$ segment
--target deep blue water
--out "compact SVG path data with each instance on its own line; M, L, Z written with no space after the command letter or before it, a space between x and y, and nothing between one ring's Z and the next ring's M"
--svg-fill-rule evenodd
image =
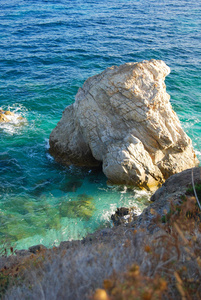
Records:
M150 0L138 1L121 0L81 1L4 0L0 1L0 107L11 110L23 116L26 120L23 124L0 125L0 236L1 242L8 241L16 248L26 248L34 244L41 243L50 246L63 240L79 238L101 226L108 226L110 215L117 206L134 205L141 209L147 204L147 196L137 191L119 187L108 187L104 175L97 171L72 167L65 168L56 163L48 154L48 140L50 132L57 124L65 107L73 102L78 89L89 76L99 73L109 66L122 64L126 62L155 58L164 60L171 69L171 73L166 79L167 90L171 97L171 102L181 121L183 127L191 138L198 157L201 158L201 35L201 1Z

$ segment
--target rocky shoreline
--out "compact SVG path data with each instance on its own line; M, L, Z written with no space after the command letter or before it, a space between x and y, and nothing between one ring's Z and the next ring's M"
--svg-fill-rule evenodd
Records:
M193 250L198 252L201 247L199 236L200 217L195 216L199 221L191 220L192 225L188 225L188 219L186 225L188 229L190 226L194 228L195 236L191 236L191 230L187 240L181 232L180 228L176 227L175 220L173 224L163 224L162 220L163 216L168 216L173 205L177 205L177 209L186 199L191 208L195 207L195 198L192 193L192 172L193 170L194 184L201 187L201 167L189 169L170 177L152 197L153 202L137 218L133 213L134 211L125 208L117 210L119 217L122 218L121 214L129 212L129 216L130 222L115 221L121 224L110 228L101 229L87 236L81 240L67 241L61 242L59 246L48 249L42 245L36 245L29 248L29 250L21 250L13 251L13 255L0 257L0 274L5 280L9 281L9 288L4 299L22 299L26 296L30 299L39 299L45 291L47 298L43 299L66 299L66 295L73 295L73 299L77 299L110 300L106 292L109 287L104 284L115 274L120 281L126 270L134 264L137 264L137 269L152 280L153 276L153 272L162 272L161 266L176 257L180 251L184 251L185 255L180 258L174 268L176 271L183 266L185 261L185 268L188 268L188 272L199 272L201 267L199 259L196 255L196 263L192 258L189 263L189 253ZM164 252L167 257L155 262L155 255L161 257ZM177 289L174 285L174 299L179 299ZM172 237L166 230L173 230L176 230ZM99 293L99 291L105 295L105 298L96 297ZM166 265L167 272L173 272L171 276L174 276L174 272ZM196 281L197 275L193 282L199 286L199 280ZM168 290L173 292L172 283ZM181 245L178 239L181 235L182 240ZM18 277L21 282L19 287ZM187 192L191 190L190 194Z

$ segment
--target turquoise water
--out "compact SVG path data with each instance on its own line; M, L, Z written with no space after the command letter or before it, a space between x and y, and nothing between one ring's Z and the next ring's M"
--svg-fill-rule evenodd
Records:
M171 97L171 102L181 121L183 127L192 139L197 155L201 160L201 92L201 41L200 37L201 23L201 3L195 0L187 1L158 1L104 0L100 1L38 0L5 0L0 2L0 107L11 110L24 117L24 122L0 126L0 242L8 241L16 248L26 248L34 244L42 243L47 246L51 246L63 240L80 238L100 227L110 225L109 218L112 212L119 206L136 206L140 212L146 205L148 197L146 193L119 187L107 186L106 179L100 170L80 169L73 166L66 168L56 163L48 153L48 139L51 131L60 119L64 108L73 102L78 89L88 77L103 71L106 67L132 61L139 61L152 58L164 60L171 67L171 73L166 79L167 90Z

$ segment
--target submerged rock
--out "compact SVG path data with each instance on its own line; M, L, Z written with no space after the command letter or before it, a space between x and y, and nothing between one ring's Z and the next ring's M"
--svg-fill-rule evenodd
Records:
M151 60L138 63L129 63L119 66L115 66L108 68L100 74L94 76L85 81L83 87L79 89L74 103L66 108L60 121L50 135L50 152L57 161L65 165L73 164L83 166L96 166L102 163L103 172L112 183L132 185L151 189L161 184L170 176L191 167L198 165L198 161L192 147L191 140L182 129L178 118L171 106L164 81L165 77L170 71L169 67L162 61L156 60Z
M82 186L83 182L82 180L74 178L71 179L67 181L69 182L64 182L62 185L61 183L60 190L66 193L71 192L76 192L78 188Z
M60 213L62 217L75 218L79 218L83 220L89 220L93 215L95 210L95 206L93 203L93 197L91 197L85 194L81 194L77 196L76 200L61 203L60 208Z

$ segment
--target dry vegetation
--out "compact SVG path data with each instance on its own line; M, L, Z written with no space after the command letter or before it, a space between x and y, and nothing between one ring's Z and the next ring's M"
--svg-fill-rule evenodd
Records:
M81 241L63 243L61 247L50 250L42 250L36 254L20 257L13 255L8 258L2 257L0 262L1 270L0 276L1 282L0 292L3 299L72 299L79 300L90 299L97 300L162 299L201 299L201 219L200 210L190 189L183 199L182 205L174 207L162 219L154 210L150 212L156 216L154 220L159 230L152 234L144 230L138 230L134 228L122 226L111 229L105 229Z
M141 251L144 251L144 258L142 262L137 262L120 278L115 274L103 282L103 287L109 297L104 299L119 300L126 299L142 299L146 300L153 299L201 299L201 232L200 213L194 197L187 197L181 207L172 207L172 211L162 220L163 224L159 224L161 219L158 215L155 220L161 229L149 239L145 237L141 246ZM93 299L98 299L97 294L101 291L99 290Z

